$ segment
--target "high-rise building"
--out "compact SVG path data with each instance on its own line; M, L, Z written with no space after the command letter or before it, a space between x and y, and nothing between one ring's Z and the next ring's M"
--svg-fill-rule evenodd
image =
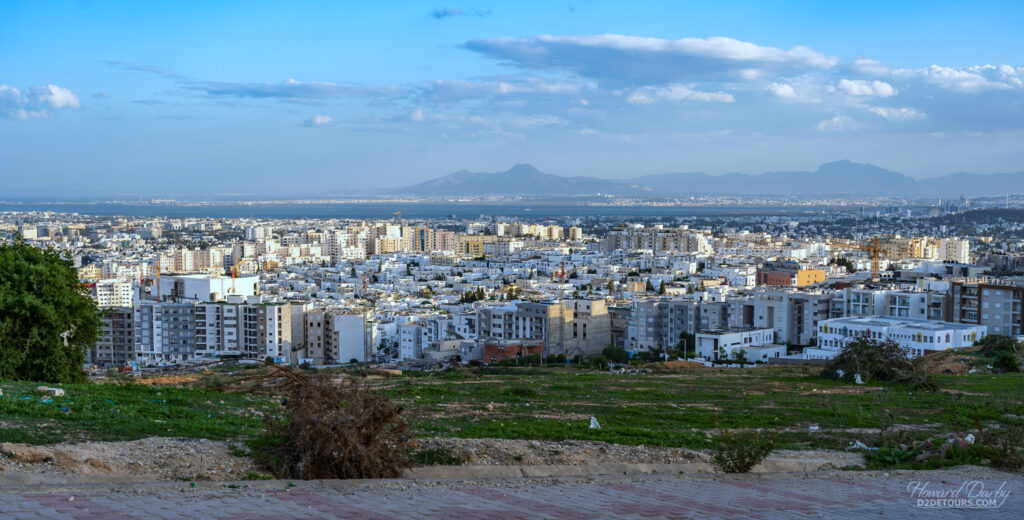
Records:
M92 288L92 295L99 308L131 308L134 303L134 283L114 279L98 280Z

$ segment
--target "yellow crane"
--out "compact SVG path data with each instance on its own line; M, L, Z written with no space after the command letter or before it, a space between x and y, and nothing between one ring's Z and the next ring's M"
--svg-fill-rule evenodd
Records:
M841 242L836 245L846 248L854 249L866 252L870 254L872 259L872 281L879 281L879 266L880 255L882 250L880 246L880 237L876 236L867 244L861 244Z
M231 273L232 285L231 290L232 294L236 294L235 279L237 277L240 275L240 268L245 264L249 262L254 262L256 261L250 258L245 258L240 262L232 266L231 267ZM259 263L257 263L257 273L259 270Z

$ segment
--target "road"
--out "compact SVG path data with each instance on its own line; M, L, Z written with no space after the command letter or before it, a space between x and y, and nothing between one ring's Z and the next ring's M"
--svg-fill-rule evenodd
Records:
M599 519L704 518L743 519L813 518L842 519L885 518L947 519L972 518L1024 518L1024 477L978 468L960 468L933 472L835 472L800 474L636 476L575 479L541 479L330 481L309 482L271 481L225 483L203 482L87 484L5 485L0 478L0 518L15 520L65 520L206 519L229 520L350 519L380 520L387 519ZM921 496L959 489L966 481L982 484L993 508L916 507ZM981 490L976 483L949 499L965 499L970 491L978 501Z

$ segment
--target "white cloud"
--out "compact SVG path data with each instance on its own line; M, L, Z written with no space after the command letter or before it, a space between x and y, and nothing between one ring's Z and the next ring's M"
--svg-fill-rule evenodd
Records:
M586 77L626 84L659 84L727 78L753 79L777 72L827 69L837 65L838 59L801 46L786 50L723 37L689 38L674 40L613 34L585 36L562 36L544 35L522 38L509 37L474 40L464 44L467 49L526 68L567 71Z
M51 84L40 86L31 87L22 91L14 87L4 84L0 84L0 117L22 120L53 117L50 110L57 110L69 108L81 108L80 97L69 89Z
M820 131L843 131L856 129L859 125L853 119L843 115L837 114L833 118L819 122L815 127Z
M514 77L504 76L489 81L453 80L437 80L422 89L424 96L433 100L445 102L499 96L526 95L574 95L594 86L589 82L551 81L535 77Z
M863 74L879 76L887 75L890 71L889 67L878 61L870 58L859 57L852 62L851 69L854 71Z
M67 108L80 108L81 106L79 97L69 89L50 84L42 87L34 87L31 90L38 99L56 109Z
M857 80L841 79L837 84L838 89L849 95L856 96L890 97L897 94L896 89L886 82L875 80L871 81L863 80Z
M763 71L756 69L745 69L738 72L740 77L745 80L752 81L762 77Z
M416 108L410 112L409 116L409 120L416 122L424 122L425 118L423 110L420 108Z
M522 127L547 126L552 125L565 125L569 122L565 120L554 116L541 115L543 116L538 116L514 120L510 122L513 126Z
M308 119L303 122L303 126L312 127L319 127L330 126L333 122L333 117L326 115L315 115L309 119Z
M869 107L870 111L890 121L904 121L924 119L926 115L912 108L904 107L900 108L888 107Z
M797 98L797 95L794 89L791 85L784 83L773 83L765 87L765 89L777 97L788 100L793 100Z
M944 89L968 93L974 93L990 90L1006 90L1024 87L1024 67L1014 67L1007 65L983 65L957 69L956 68L934 65L921 69L898 69L893 71L893 75L901 78L920 79Z
M765 85L764 90L780 100L787 103L821 103L821 85L805 76L800 78L793 78L791 82L776 82Z
M661 88L645 87L636 90L627 98L627 102L634 104L647 104L662 100L679 101L718 102L731 103L735 101L734 97L730 94L722 91L713 92L697 91L683 85L676 84Z
M320 101L332 99L357 98L365 98L400 93L397 87L367 87L326 82L310 82L298 81L291 78L279 83L248 83L215 81L199 82L183 82L183 86L189 90L202 92L211 97L229 97L278 99L288 101Z

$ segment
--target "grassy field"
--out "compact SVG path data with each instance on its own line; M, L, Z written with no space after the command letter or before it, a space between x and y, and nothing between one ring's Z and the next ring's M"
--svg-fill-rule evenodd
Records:
M33 395L34 383L2 382L0 386L4 394L0 399L0 442L24 442L36 444L52 444L67 440L75 442L91 440L131 440L155 436L219 439L245 438L257 435L262 430L263 420L250 410L267 411L271 406L271 399L265 396L220 392L204 388L153 386L130 384L82 384L60 385L66 392L65 396L50 398Z
M691 368L656 374L614 374L562 368L461 369L442 372L368 377L366 383L381 389L403 405L412 430L420 437L510 438L548 440L583 439L616 443L708 448L708 435L718 427L778 429L780 449L843 448L856 439L871 445L878 437L877 428L890 423L907 427L906 439L924 439L928 436L1008 421L1024 412L1024 374L938 375L939 392L923 392L899 385L851 385L820 378L815 367L770 367L741 369ZM125 440L156 436L246 440L260 434L263 414L275 412L279 400L277 396L213 390L238 378L239 370L225 368L224 372L195 381L153 386L120 383L65 385L66 396L45 400L30 393L35 384L0 382L0 441L46 444L64 441ZM600 422L600 430L588 427L592 415Z
M850 385L817 377L818 369L807 367L774 367L750 369L690 369L670 374L620 375L572 372L550 369L521 369L505 375L481 371L460 371L427 377L405 377L379 384L409 408L408 418L415 431L424 436L521 438L550 440L583 439L620 443L707 448L709 436L717 427L778 429L781 449L843 448L856 439L871 444L881 423L909 426L908 439L924 438L930 435L974 427L977 421L1001 423L1010 414L1021 414L1024 391L1024 374L938 376L941 392L922 392L898 385ZM597 418L602 428L590 429L590 416Z

